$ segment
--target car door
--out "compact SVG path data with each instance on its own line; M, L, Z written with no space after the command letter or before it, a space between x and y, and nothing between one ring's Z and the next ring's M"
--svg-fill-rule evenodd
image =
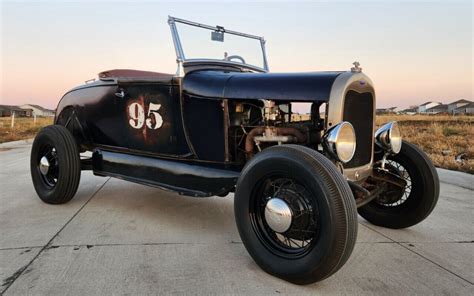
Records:
M94 145L98 145L117 148L127 148L127 143L123 136L123 132L125 125L120 114L119 107L123 102L116 96L117 90L117 85L112 83L102 83L94 85L75 91L68 93L61 101L61 103L74 102L76 108L65 110L65 114L60 114L66 122L69 117L68 112L75 112L85 133L85 135Z
M120 89L124 95L119 108L124 114L125 126L123 133L128 147L131 151L152 153L160 155L175 156L181 156L189 154L189 149L184 134L182 124L179 97L179 90L178 85L157 83L133 83L127 83L119 84Z

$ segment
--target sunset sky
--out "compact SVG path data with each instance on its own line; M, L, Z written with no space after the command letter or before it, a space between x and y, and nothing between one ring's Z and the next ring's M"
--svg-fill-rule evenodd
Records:
M472 51L473 9L471 1L453 3L452 1L424 2L364 1L300 2L229 3L224 1L212 3L99 1L66 2L56 1L1 1L1 104L36 103L53 109L65 91L89 79L96 78L98 72L116 68L127 68L176 73L175 55L167 19L171 15L214 25L219 24L227 28L265 36L269 63L271 72L290 72L336 70L349 70L353 61L359 61L363 70L375 83L378 107L407 106L434 100L446 103L461 98L473 100L473 55Z

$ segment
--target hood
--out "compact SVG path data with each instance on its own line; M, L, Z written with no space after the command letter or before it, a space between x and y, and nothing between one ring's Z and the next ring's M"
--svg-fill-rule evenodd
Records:
M253 73L235 72L215 71L207 70L205 71L197 71L189 73L183 78L183 92L189 95L203 98L224 99L267 99L284 101L321 102L328 102L332 86L335 80L342 72L320 72L298 73Z

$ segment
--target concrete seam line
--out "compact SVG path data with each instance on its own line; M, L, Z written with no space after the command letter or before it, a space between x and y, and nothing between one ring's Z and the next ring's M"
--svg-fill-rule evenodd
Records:
M21 268L16 272L14 273L13 277L6 287L0 294L1 295L3 295L24 272L43 252L44 250L48 249L51 244L55 238L59 235L60 232L66 228L66 227L79 213L95 196L106 184L110 179L110 176L91 196L74 214L57 232L41 249L31 260L29 260L31 261Z
M385 237L394 242L398 245L411 252L421 257L427 261L433 264L446 271L471 285L474 285L474 283L471 282L463 277L448 269L442 266L434 261L411 249L399 242L398 242L386 235L366 225L364 225L364 226L373 231Z
M93 244L68 244L52 245L47 247L51 249L54 248L60 248L81 247L85 247L89 248L96 247L117 247L140 246L161 246L176 245L209 246L209 244L205 243L176 243L172 242L166 243L165 242L161 243L157 242L158 243L115 243ZM393 241L387 241L385 242L357 242L360 244L397 244ZM227 242L221 245L234 244L236 243ZM243 243L238 243L241 244Z
M34 249L41 248L44 246L26 246L22 247L14 247L4 248L0 248L0 251L15 250L30 249Z
M203 246L207 246L210 244L202 243L185 243L187 242L179 243L170 242L168 243L164 242L162 243L156 242L158 243L115 243L93 244L71 244L51 245L47 247L50 248L56 248L85 247L89 248L96 247L117 247L138 246L157 246L178 245L184 245Z
M450 181L444 180L440 180L440 183L442 183L455 186L465 189L470 190L472 190L470 191L474 190L472 187L469 187L465 185L458 183Z

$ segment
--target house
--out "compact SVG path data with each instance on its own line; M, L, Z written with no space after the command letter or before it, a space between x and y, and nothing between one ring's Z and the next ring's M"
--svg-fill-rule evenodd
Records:
M19 106L5 105L0 105L0 117L9 117L13 115L17 117L28 117L32 116L33 109L24 109L17 107Z
M400 112L400 113L409 115L413 115L417 114L418 110L418 107L413 107L415 108L411 108L405 109L401 111Z
M444 104L440 104L430 108L428 108L422 113L431 114L448 113L448 105Z
M473 115L474 113L474 102L471 102L467 104L457 108L452 111L453 114L466 114Z
M55 115L55 111L44 108L42 106L31 104L25 104L18 107L25 109L29 109L33 110L33 114L34 116L43 117L53 116Z
M461 107L469 104L472 103L471 101L463 99L459 99L461 100L458 100L448 104L448 112L450 113L454 113L454 110Z
M437 102L428 101L418 106L418 113L425 113L427 109L429 109L439 105L441 105L441 103Z
M397 111L398 107L392 107L388 108L384 108L376 109L376 114L382 114L397 113Z

